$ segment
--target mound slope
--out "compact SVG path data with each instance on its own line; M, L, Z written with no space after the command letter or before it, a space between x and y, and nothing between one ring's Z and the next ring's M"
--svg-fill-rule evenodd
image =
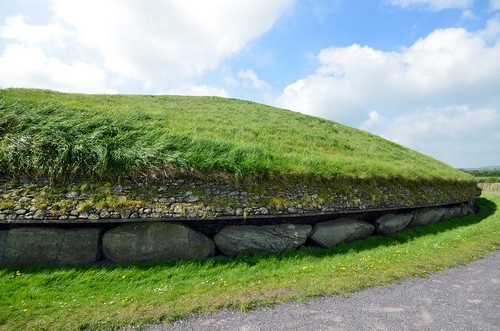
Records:
M107 182L105 192L117 195L116 184L145 183L160 185L171 199L164 207L172 209L172 203L201 203L205 206L223 204L234 209L253 202L240 197L252 192L263 201L267 209L292 209L309 201L322 208L329 203L338 207L339 200L345 199L350 207L366 206L365 200L387 205L428 204L432 202L458 202L465 201L478 194L473 177L434 159L371 134L330 121L252 102L214 97L67 94L43 90L23 89L0 89L0 175L12 183L12 179L33 183L47 181L51 184L65 185L61 197L72 190L82 194L82 182L92 182L93 192L100 191L101 183ZM225 197L213 202L213 185L221 184L229 195L239 188L237 200ZM129 191L120 201L141 200ZM109 197L89 193L90 199L95 202ZM5 183L3 192L11 193L15 185ZM178 191L170 191L173 182Z
M326 120L246 101L211 97L65 94L47 91L23 89L0 90L0 128L1 147L0 162L4 174L13 175L68 177L81 175L103 177L126 176L167 171L167 176L175 170L186 173L197 171L205 173L220 172L235 176L300 175L322 178L346 177L355 178L402 178L412 180L431 180L435 179L471 181L471 177L436 160L368 133Z

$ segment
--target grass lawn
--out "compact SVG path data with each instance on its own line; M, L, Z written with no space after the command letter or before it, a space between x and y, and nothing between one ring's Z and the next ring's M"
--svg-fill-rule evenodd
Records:
M41 90L21 89L0 90L0 174L22 178L26 176L59 179L78 177L91 178L160 177L225 175L229 178L291 176L320 178L386 178L412 180L444 180L472 182L473 177L436 160L371 134L330 121L264 105L240 100L211 97L67 94Z
M344 295L370 286L381 285L411 277L424 277L430 273L469 262L497 249L500 244L500 195L486 195L476 200L481 213L420 228L414 228L389 237L373 237L365 241L346 244L327 250L306 249L296 252L273 256L241 256L234 260L219 258L202 261L186 261L174 263L148 264L76 268L58 268L0 269L0 330L98 330L118 328L129 325L142 326L153 323L167 322L195 313L210 313L225 307L240 310L244 310L291 300L305 301L309 298L325 295Z

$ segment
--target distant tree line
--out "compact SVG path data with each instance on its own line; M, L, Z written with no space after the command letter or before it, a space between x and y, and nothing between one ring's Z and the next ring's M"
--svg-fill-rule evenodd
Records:
M493 170L461 170L468 173L476 177L500 177L500 169L497 169Z

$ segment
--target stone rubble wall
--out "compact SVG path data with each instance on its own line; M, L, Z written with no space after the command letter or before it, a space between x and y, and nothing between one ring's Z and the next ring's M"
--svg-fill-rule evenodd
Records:
M342 217L312 224L281 224L256 226L252 225L228 225L211 238L179 222L154 221L150 222L139 222L114 225L110 228L93 224L88 227L80 228L73 226L58 227L53 224L49 226L12 224L0 231L0 265L14 266L37 265L88 265L103 259L117 263L128 263L150 261L172 261L184 259L204 259L219 254L230 256L261 253L275 254L295 250L304 245L317 245L328 248L346 242L364 239L372 235L389 235L413 226L423 226L452 218L458 218L473 213L472 201L465 203L433 208L422 208L411 210L393 211L368 220L358 220L355 213L348 217Z
M250 217L262 215L294 215L393 208L406 208L441 205L469 201L480 195L480 189L473 183L412 183L397 181L385 182L354 180L349 181L335 180L328 182L290 182L272 186L257 182L235 185L219 183L189 181L180 179L156 184L134 183L126 183L122 185L77 183L65 189L52 188L46 183L12 183L0 181L0 222L4 223L62 221L98 222L102 220L131 219L145 218L181 220L186 219L211 219L223 217Z

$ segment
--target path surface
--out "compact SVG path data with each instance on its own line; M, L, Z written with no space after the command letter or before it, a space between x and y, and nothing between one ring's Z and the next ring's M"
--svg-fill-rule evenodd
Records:
M353 294L347 299L337 296L326 297L312 300L309 304L287 303L272 308L260 309L245 314L231 311L224 311L218 315L192 317L186 320L179 321L167 327L158 325L150 326L146 331L190 330L315 330L447 330L453 331L462 330L486 330L491 331L500 330L500 250L489 255L484 259L478 260L462 267L446 270L432 275L427 279L409 279L398 285L394 284L390 287L375 287Z

